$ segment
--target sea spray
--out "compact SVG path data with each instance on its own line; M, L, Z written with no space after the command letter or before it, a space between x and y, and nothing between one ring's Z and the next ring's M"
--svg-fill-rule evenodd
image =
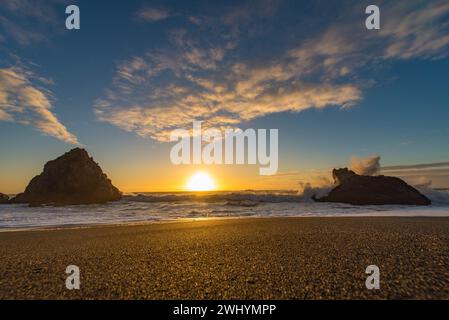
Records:
M121 201L105 204L58 207L47 206L31 208L25 205L0 205L0 232L18 228L22 229L40 227L77 226L86 226L102 224L118 224L214 218L273 217L311 217L372 216L449 216L449 204L440 203L425 207L393 205L373 206L357 206L335 203L315 203L308 197L295 191L282 192L278 191L247 191L243 192L212 192L201 195L192 192L164 193L147 193L136 196L125 196Z

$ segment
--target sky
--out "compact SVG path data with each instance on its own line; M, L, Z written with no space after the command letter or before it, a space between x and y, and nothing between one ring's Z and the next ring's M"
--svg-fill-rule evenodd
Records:
M443 0L371 1L301 1L291 0L225 1L130 1L0 0L0 193L22 192L30 179L41 172L44 163L77 146L85 147L116 185L124 192L182 190L191 175L200 170L210 172L220 189L297 189L306 182L318 184L327 182L331 168L348 166L354 157L363 158L379 155L383 173L402 177L408 181L427 181L437 188L449 187L449 3ZM192 128L192 120L200 120L209 128L279 129L279 170L274 176L259 176L259 165L173 165L170 160L170 131L179 128ZM365 8L370 4L378 4L381 14L381 30L367 30ZM81 30L67 30L65 9L68 4L80 6Z

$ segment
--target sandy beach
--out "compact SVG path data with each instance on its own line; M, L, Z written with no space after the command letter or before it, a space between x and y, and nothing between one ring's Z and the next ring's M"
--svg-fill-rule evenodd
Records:
M449 218L403 218L365 217L361 218L272 218L215 220L124 226L109 226L73 229L8 232L0 233L0 299L350 299L406 299L449 298ZM81 289L70 291L65 288L65 268L71 264L79 266L81 273ZM365 288L366 267L373 264L379 266L381 274L381 289L371 291Z

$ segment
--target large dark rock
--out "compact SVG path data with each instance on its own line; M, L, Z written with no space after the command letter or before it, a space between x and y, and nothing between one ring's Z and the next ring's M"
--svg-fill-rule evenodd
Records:
M368 176L358 175L352 171L345 168L343 169L333 169L333 176L337 185L327 196L315 200L321 202L335 202L346 203L354 205L385 205L389 204L412 205L430 205L431 201L414 188L410 186L402 180L396 177L380 176Z
M88 154L84 149L76 148L54 160L50 161L45 165L42 173L31 180L24 193L18 195L10 201L17 203L27 203L31 205L40 205L44 204L59 205L68 205L85 204L104 203L121 199L121 193L110 181L99 166Z
M8 204L9 202L9 196L8 196L4 194L0 193L0 204Z

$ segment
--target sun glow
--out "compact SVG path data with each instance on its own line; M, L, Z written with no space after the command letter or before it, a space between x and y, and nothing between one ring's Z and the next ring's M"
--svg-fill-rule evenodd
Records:
M186 189L190 191L209 191L214 190L217 188L213 179L208 173L204 172L197 172L192 176L190 177L186 186Z

